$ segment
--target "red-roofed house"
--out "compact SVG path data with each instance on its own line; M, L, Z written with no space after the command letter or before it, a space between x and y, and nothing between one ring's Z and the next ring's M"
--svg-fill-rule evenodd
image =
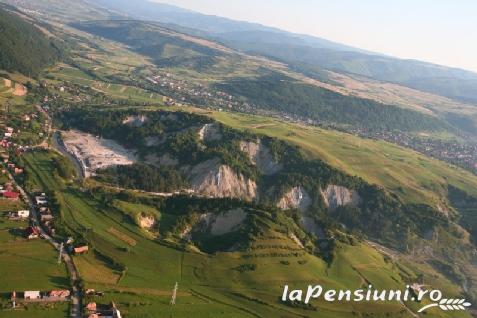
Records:
M34 239L39 238L40 233L38 229L35 227L28 227L26 231L26 237L29 239Z
M80 246L82 247L78 247L74 248L74 253L76 254L80 254L87 253L89 249L88 246Z
M8 191L7 191L3 193L4 198L6 198L12 200L18 200L20 194L16 192Z

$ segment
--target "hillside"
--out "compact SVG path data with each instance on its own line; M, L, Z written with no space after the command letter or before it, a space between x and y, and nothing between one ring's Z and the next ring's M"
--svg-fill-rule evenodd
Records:
M303 79L295 79L284 74L274 66L254 67L254 63L248 64L248 58L219 44L171 30L159 24L136 21L92 21L72 24L76 28L126 45L136 52L147 56L161 69L188 72L194 71L211 77L210 88L227 93L239 98L256 108L292 115L325 123L372 130L431 131L454 131L450 124L431 115L391 105L386 105L355 96L346 96L328 89L303 82Z
M35 76L45 67L52 64L58 60L61 55L61 51L56 43L50 39L31 23L23 19L15 13L16 9L4 5L0 5L0 28L2 31L0 35L0 69L6 70L10 72L19 72L28 75Z
M114 302L124 317L287 318L417 317L417 311L430 301L340 302L312 301L310 305L280 299L285 284L298 289L313 283L336 289L374 288L405 290L407 284L423 284L428 288L441 290L445 296L476 302L477 272L475 250L477 239L477 177L472 173L392 143L350 134L333 128L371 129L377 133L390 132L395 136L427 134L433 138L466 138L445 115L448 108L463 116L472 115L471 104L462 109L462 103L392 84L316 69L322 76L319 81L288 65L264 57L248 55L205 37L203 31L151 22L119 19L101 21L121 12L101 11L93 1L18 1L35 12L31 14L54 24L51 33L69 44L68 58L43 70L27 92L3 118L14 132L4 154L9 156L5 169L13 174L11 181L6 174L0 175L4 188L22 186L32 197L45 192L53 220L42 222L35 217L15 223L0 214L0 244L7 252L0 255L7 272L0 280L0 316L30 318L75 316L76 309L88 313L86 305L96 303L100 308ZM62 288L80 291L70 305L21 306L18 310L11 310L10 292L28 288ZM44 240L28 241L17 233L30 222L48 229L49 241L64 242L64 254L74 261L79 279L56 264L58 255ZM435 307L425 315L440 318L470 318L470 311L442 311ZM0 212L15 211L21 208L0 197ZM0 81L0 98L10 98L11 91ZM31 265L45 274L32 270L22 276L16 269ZM171 307L171 291L178 284L176 304ZM180 16L184 11L168 7L170 16ZM88 253L73 253L75 247L88 246ZM21 83L19 74L7 74ZM315 121L327 122L321 126L309 125ZM25 202L35 212L35 205ZM99 293L85 293L91 288Z
M197 35L205 36L219 41L231 47L251 53L256 53L278 59L309 74L310 70L316 67L327 70L364 76L377 80L402 84L402 85L466 102L477 104L477 74L472 72L413 60L403 60L368 52L315 37L294 34L280 30L259 25L206 15L172 6L153 3L143 0L137 2L133 5L126 1L117 1L103 0L99 2L104 6L127 14L133 17L173 24L200 31Z

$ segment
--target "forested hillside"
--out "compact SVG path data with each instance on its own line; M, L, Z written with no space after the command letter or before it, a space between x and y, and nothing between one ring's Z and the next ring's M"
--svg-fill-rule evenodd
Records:
M215 16L207 15L173 6L141 0L136 2L101 0L102 6L139 18L173 24L182 27L195 29L195 34L217 40L229 46L246 52L264 55L281 60L295 68L299 68L309 75L309 69L316 68L361 75L377 80L396 83L424 91L433 93L462 101L474 103L477 101L477 73L413 60L404 60L362 50L316 37L290 33L285 31L256 24L232 20Z
M276 73L268 73L258 78L237 78L226 83L216 85L216 87L231 94L241 96L262 108L288 113L324 122L348 125L352 127L363 128L370 130L395 130L412 131L427 130L434 131L452 129L448 124L435 117L393 106L384 105L371 100L339 94L326 89L303 83Z
M12 72L19 72L24 74L33 76L38 74L44 67L53 63L61 57L61 51L57 43L43 34L39 29L16 14L14 8L4 5L0 5L0 69Z

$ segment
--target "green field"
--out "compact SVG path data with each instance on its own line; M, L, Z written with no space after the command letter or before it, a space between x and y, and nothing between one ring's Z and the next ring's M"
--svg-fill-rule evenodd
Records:
M67 187L56 178L48 167L43 154L29 153L27 159L32 169L39 169L32 175L34 179L57 191L62 217L70 231L83 235L94 249L88 254L74 257L86 286L107 292L104 298L88 299L101 303L114 300L126 317L189 317L193 315L198 317L354 317L358 313L372 314L376 317L409 317L406 310L401 304L332 304L321 301L313 302L316 310L303 310L281 304L278 300L284 284L305 289L308 284L322 284L329 288L357 288L370 283L380 288L402 288L416 277L417 265L406 260L406 265L397 265L366 244L339 245L334 262L329 266L321 259L302 250L266 216L260 217L266 229L249 251L208 254L198 252L196 248L188 247L184 250L177 245L150 238L136 224L131 216L135 208L153 213L154 207L118 202L112 205L97 201L94 197L73 187ZM439 280L439 286L449 294L459 294L461 290L428 267L425 279ZM171 308L169 304L172 288L177 281L179 285L177 305ZM237 271L238 265L255 265L254 271ZM436 313L435 317L466 317L465 313L451 315ZM409 308L417 310L421 304L408 303Z
M27 240L24 236L24 231L29 225L28 220L20 221L13 221L8 219L2 211L0 217L0 293L5 293L13 291L36 290L48 290L62 288L69 288L69 280L64 266L57 264L58 253L50 244L45 241L40 239L34 240ZM6 205L0 201L0 210L16 211L20 208L25 208L14 204Z
M69 304L65 303L56 303L58 304L38 305L28 305L25 307L21 307L15 310L0 310L0 316L3 318L63 318L68 317L69 311Z
M289 123L265 117L225 112L205 112L199 109L187 108L189 110L204 113L220 122L232 127L278 138L290 142L299 146L311 157L319 158L333 166L349 174L358 176L370 183L379 185L398 195L403 202L414 203L429 203L434 206L440 205L445 207L447 194L447 184L452 185L472 195L477 195L477 176L467 171L427 157L411 150L403 148L387 142L364 139L348 134L335 131Z

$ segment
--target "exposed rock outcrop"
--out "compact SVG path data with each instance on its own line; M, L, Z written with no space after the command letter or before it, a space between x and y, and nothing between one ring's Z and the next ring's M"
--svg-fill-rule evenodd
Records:
M139 115L141 116L128 116L124 121L123 119L123 124L128 125L134 127L140 127L146 123L148 119L147 116L143 115Z
M269 175L273 174L277 172L281 169L280 165L276 162L273 159L268 148L262 144L262 143L259 139L257 142L249 141L241 141L240 146L241 150L247 154L252 164L256 165L259 170L265 175Z
M232 232L240 227L243 223L247 217L247 213L241 208L236 209L220 213L221 214L208 213L202 214L193 229L189 230L189 232L196 232L209 233L210 235L217 236L223 235Z
M292 239L300 248L304 248L304 245L303 244L299 239L294 233L290 233L292 234L289 234L290 239Z
M199 131L199 136L200 140L207 142L210 141L214 141L219 140L223 137L222 136L220 132L220 129L217 124L213 124L209 123L203 126Z
M150 229L155 225L156 221L154 217L153 216L143 215L139 215L138 218L139 226L144 229Z
M336 185L328 185L326 189L321 191L322 196L325 203L327 207L332 211L338 207L348 205L357 207L362 201L357 191L349 189L345 187Z
M284 195L280 200L277 205L277 207L283 210L295 209L299 209L301 211L306 211L310 206L312 202L310 197L306 191L300 186L296 186Z
M257 196L257 187L256 182L247 178L241 174L239 174L232 170L229 166L221 164L219 159L211 159L193 167L189 172L191 186L196 192L208 196L221 198L225 197L238 198L249 201L251 201Z

